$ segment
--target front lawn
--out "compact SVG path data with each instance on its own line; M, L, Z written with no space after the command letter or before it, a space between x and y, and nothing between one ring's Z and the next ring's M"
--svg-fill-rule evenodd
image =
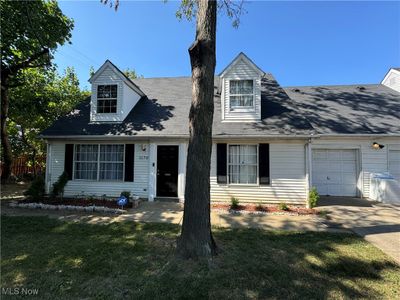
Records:
M84 298L117 299L122 298L133 299L188 298L241 299L277 298L281 299L300 298L308 299L368 297L373 298L399 299L400 268L379 250L356 236L347 234L272 232L251 229L241 230L214 229L215 237L223 252L211 262L182 261L174 257L175 240L179 232L178 225L155 224L114 223L109 225L90 225L82 223L67 223L45 217L2 217L1 234L1 288L21 287L38 289L38 299L65 299Z

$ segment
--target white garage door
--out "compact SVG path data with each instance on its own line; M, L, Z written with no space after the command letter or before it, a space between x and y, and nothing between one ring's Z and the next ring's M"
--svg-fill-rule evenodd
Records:
M399 182L400 180L400 150L389 150L389 173L395 177Z
M312 185L316 187L320 195L345 196L357 196L357 159L356 150L344 150L314 149L312 155Z

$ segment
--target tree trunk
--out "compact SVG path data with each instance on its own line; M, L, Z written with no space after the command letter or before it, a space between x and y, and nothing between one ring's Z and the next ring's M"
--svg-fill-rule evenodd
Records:
M196 40L189 49L192 71L192 100L189 117L189 131L190 135L187 158L186 180L184 214L181 235L178 240L177 247L177 254L185 258L211 257L216 254L217 247L211 233L210 214L210 172L212 141L212 127L214 107L214 77L216 58L215 48L216 40L216 21L217 5L216 1L199 0L196 23Z
M1 135L2 153L3 167L1 177L1 182L6 182L9 178L11 174L12 155L11 148L8 137L7 128L7 121L9 104L8 85L8 78L2 75L1 90Z

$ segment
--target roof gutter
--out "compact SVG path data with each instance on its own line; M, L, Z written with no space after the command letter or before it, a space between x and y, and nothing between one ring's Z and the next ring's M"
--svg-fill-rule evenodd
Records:
M276 135L215 135L212 137L214 140L235 139L240 139L244 140L249 139L262 139L266 138L273 139L299 139L318 138L316 139L325 138L352 138L356 137L373 138L394 137L392 138L400 137L400 134L319 134L297 135L286 135L278 134ZM139 136L102 135L81 135L57 136L39 135L38 137L42 139L67 140L72 140L70 139L81 140L132 140L155 139L188 139L190 135L181 135Z

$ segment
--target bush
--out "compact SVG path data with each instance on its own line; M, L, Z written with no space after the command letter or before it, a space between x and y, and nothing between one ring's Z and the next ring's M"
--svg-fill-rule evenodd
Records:
M131 191L122 191L120 195L120 196L124 196L129 201L131 193L129 192Z
M257 204L256 209L258 211L264 211L264 208L262 204Z
M41 200L45 193L45 181L43 177L41 176L37 176L32 182L30 186L26 192L24 194L29 198L35 201Z
M289 208L285 202L281 202L278 206L279 210L288 211L289 209Z
M319 198L320 197L318 193L316 188L314 187L310 190L309 195L308 204L310 208L312 208L316 206Z
M235 197L231 197L231 203L230 207L231 209L235 209L239 208L239 199Z
M68 174L64 171L59 177L57 181L53 184L51 195L52 198L55 198L60 195L62 196L64 192L64 189L69 179L68 176Z

